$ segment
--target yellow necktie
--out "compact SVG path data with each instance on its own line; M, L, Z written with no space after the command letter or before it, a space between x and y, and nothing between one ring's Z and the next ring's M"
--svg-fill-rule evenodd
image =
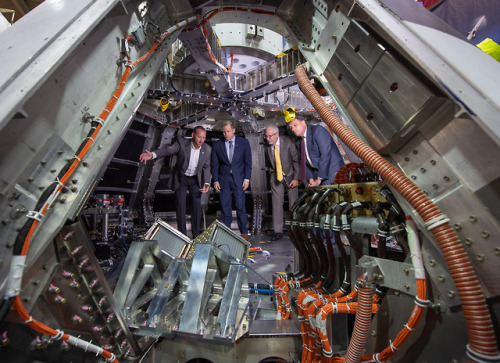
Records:
M275 144L274 150L276 165L276 176L278 181L282 181L284 173L283 172L280 157L277 145Z

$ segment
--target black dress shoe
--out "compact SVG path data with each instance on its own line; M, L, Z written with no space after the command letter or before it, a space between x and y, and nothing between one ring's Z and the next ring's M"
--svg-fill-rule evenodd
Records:
M275 241L279 240L283 238L283 234L281 233L276 233L271 237L271 241Z

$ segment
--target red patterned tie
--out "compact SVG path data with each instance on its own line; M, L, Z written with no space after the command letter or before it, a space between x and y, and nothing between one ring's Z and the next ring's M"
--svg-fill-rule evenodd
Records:
M306 146L305 137L302 137L301 146L301 178L304 183L306 179Z

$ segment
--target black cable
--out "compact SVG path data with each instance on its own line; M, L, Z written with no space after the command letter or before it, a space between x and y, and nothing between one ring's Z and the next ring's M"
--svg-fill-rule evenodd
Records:
M26 237L31 227L35 220L30 217L21 228L16 237L13 250L13 255L20 255L22 251ZM39 211L43 206L48 198L56 188L58 184L55 182L45 189L38 201L34 209L35 211Z
M2 322L7 314L10 310L13 301L13 297L11 297L7 299L2 299L0 302L0 322Z

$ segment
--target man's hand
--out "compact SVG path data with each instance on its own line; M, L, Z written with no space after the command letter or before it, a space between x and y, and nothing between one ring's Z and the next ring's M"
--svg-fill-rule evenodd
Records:
M203 193L203 194L208 192L210 185L208 184L204 184L204 186L201 190L200 188L201 193Z
M315 180L311 178L309 180L309 186L313 186L312 187L321 185L321 180L322 179L318 178Z
M144 162L146 165L147 160L149 160L153 158L153 156L151 152L147 150L145 150L145 152L140 155L140 162Z
M243 182L242 188L243 186L243 190L246 190L249 186L249 181L245 180Z
M299 185L299 181L297 180L292 180L289 185L289 188L294 188L298 186Z
M219 182L214 182L214 187L217 192L220 192L220 186Z

